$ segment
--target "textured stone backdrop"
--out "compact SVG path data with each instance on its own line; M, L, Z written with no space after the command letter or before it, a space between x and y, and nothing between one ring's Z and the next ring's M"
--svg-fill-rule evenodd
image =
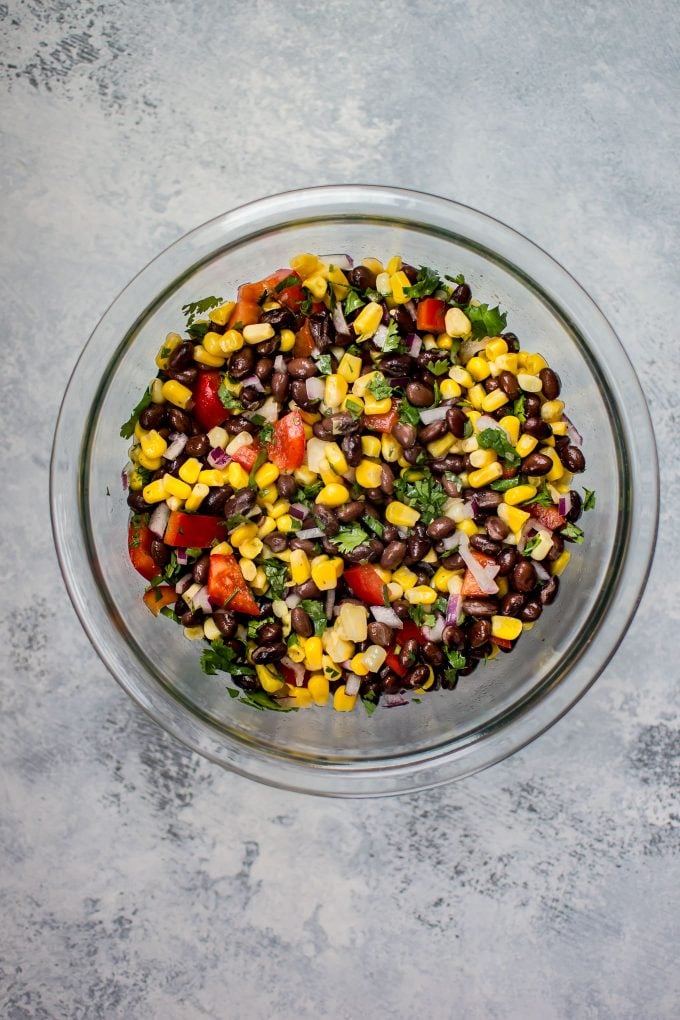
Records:
M216 2L1 2L2 274L3 538L0 819L0 1014L10 1020L125 1018L283 1020L354 1018L672 1018L680 1013L678 654L678 334L679 15L670 0L560 4L503 0ZM52 548L47 501L48 457L60 395L86 338L115 294L148 259L191 227L246 200L290 187L348 181L404 185L449 196L494 214L544 246L582 282L608 315L640 373L654 414L662 462L663 506L659 552L640 611L616 657L587 697L549 734L504 764L453 787L385 802L324 802L266 789L224 773L177 744L143 716L110 678L84 637L65 593Z

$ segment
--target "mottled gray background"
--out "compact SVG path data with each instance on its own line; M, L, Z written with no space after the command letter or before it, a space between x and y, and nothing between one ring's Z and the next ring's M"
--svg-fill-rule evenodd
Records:
M2 262L3 562L0 838L1 842L0 1015L16 1020L52 1018L413 1018L667 1018L680 1016L678 768L678 478L678 309L678 12L671 0L636 2L330 2L187 2L0 2L2 62ZM325 802L273 791L231 776L185 750L143 716L111 679L82 634L63 587L52 547L47 506L48 456L59 400L76 357L104 309L134 272L187 229L243 201L290 187L344 181L387 183L433 191L483 209L528 234L577 275L608 315L645 382L660 442L664 502L659 551L642 607L618 654L587 697L551 733L504 764L455 786L385 802Z

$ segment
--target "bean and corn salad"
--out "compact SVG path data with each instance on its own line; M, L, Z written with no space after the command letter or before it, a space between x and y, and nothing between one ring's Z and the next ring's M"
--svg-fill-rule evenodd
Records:
M133 441L122 479L132 513L128 533L129 559L149 583L143 599L150 611L179 622L187 639L203 642L202 669L209 675L223 670L231 676L230 695L261 709L289 710L330 703L338 711L406 704L440 688L449 690L498 652L508 652L556 598L571 544L583 541L577 519L596 502L594 492L575 490L573 477L586 467L579 434L565 414L559 376L540 354L523 349L500 309L477 301L464 277L443 276L429 267L414 268L395 256L384 265L374 257L355 265L350 257L302 254L264 280L241 285L235 301L211 296L185 306L186 329L167 335L155 359L158 371L120 434Z

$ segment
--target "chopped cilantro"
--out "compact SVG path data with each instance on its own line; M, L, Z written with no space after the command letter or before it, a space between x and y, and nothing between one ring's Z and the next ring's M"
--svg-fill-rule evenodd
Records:
M526 543L522 552L522 556L529 557L531 553L539 544L541 540L540 535L536 534L529 539Z
M496 336L504 330L507 320L506 314L500 311L499 307L489 308L487 304L480 304L479 306L469 305L466 313L472 324L473 337L477 339L488 336Z
M303 291L305 295L304 299L300 306L299 310L302 315L307 316L311 313L311 309L314 302L313 296L311 294L307 289L303 287Z
M352 552L357 548L369 540L369 536L360 525L355 523L348 527L341 529L338 533L332 540L338 547L340 551L344 556Z
M391 398L392 394L392 389L389 383L384 377L378 375L373 377L368 385L368 391L372 394L376 401Z
M588 511L595 508L596 504L596 491L584 488L583 510Z
M324 354L319 357L316 362L320 376L329 376L332 372L331 354Z
M300 284L300 279L296 274L292 274L280 281L274 288L276 294L283 290L290 287L296 286Z
M584 534L582 530L570 521L565 527L561 529L560 534L565 538L579 544L583 543Z
M288 569L287 564L277 559L272 558L263 562L263 568L269 584L268 595L272 600L283 598L285 593L285 583L288 578Z
M295 496L296 501L304 503L308 507L312 500L314 500L323 487L323 481L319 480L301 488L297 492Z
M444 675L451 689L456 686L458 679L458 671L464 668L467 664L465 656L457 650L446 648L445 651L449 664L449 668L444 671Z
M266 421L261 427L258 438L262 444L269 444L273 440L274 434L274 428L272 424Z
M329 621L326 616L325 607L321 602L310 599L305 599L300 602L300 606L308 615L313 623L315 635L322 636L325 631Z
M525 397L526 396L522 395L513 402L513 414L522 424L526 422Z
M172 620L176 623L180 623L179 618L175 611L168 605L166 605L160 608L160 614Z
M362 413L362 408L360 404L350 398L346 398L344 405L346 409L350 412L353 417L361 417Z
M420 415L420 410L409 402L407 398L403 398L400 403L399 408L399 417L400 421L411 425L415 427L419 427L421 422Z
M499 479L491 483L490 487L495 491L502 492L508 491L510 489L515 487L521 483L521 476L518 475L512 478L504 479Z
M363 520L364 525L374 532L379 538L382 538L384 533L384 525L378 520L367 514Z
M472 423L469 419L465 421L464 426L463 439L469 438L473 433L473 427Z
M409 482L406 478L398 478L395 484L395 493L398 499L420 512L422 523L429 524L437 517L441 515L444 505L448 498L446 493L439 483L430 472L426 470L424 478Z
M458 285L462 285L466 282L465 278L463 274L459 274L455 277L445 274L445 279Z
M187 317L187 327L191 326L198 315L200 315L221 304L223 300L221 297L210 296L182 306L182 311Z
M294 706L285 706L280 704L266 692L262 690L251 692L241 691L237 692L232 689L226 688L232 698L238 697L239 701L261 711L268 710L282 712L289 712L299 710Z
M388 332L382 348L382 354L395 353L403 353L405 349L398 331L397 325L395 321L391 320L388 327Z
M228 389L224 380L223 380L218 390L218 396L225 409L230 410L234 410L239 412L243 411L243 406L235 396Z
M366 302L360 297L356 291L350 290L347 295L344 302L343 308L345 316L350 314L359 308L361 308Z
M554 505L547 487L547 483L543 481L540 488L535 496L531 499L521 504L522 505L530 505L535 504L543 506L550 507Z
M438 377L448 372L451 366L449 359L447 358L441 359L429 361L427 365L428 370L433 374Z
M240 656L230 647L225 645L221 638L211 642L211 649L205 649L201 656L201 669L208 675L215 675L218 670L226 672L234 676L255 676L255 669L250 665L242 661Z
M128 420L120 427L120 437L127 439L133 436L136 424L142 411L150 404L151 400L150 390L148 386L139 402L134 408Z
M361 699L367 715L370 718L377 708L377 703L374 698L374 695L370 691L364 695L361 695Z
M430 607L426 607L422 605L410 605L408 612L413 622L419 627L426 626L434 626L436 618Z
M192 325L186 327L186 331L193 341L201 341L209 331L211 331L213 324L205 320L201 320L193 323Z
M404 294L411 299L423 298L432 294L442 286L442 282L437 272L429 267L421 266L417 275L416 282L411 286L404 288Z
M483 449L492 449L504 460L511 466L518 466L521 459L501 429L489 428L483 430L477 437L479 447Z

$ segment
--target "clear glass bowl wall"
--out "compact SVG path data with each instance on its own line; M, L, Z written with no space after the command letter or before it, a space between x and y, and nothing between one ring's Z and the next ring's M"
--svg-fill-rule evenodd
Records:
M589 685L612 653L637 602L651 554L654 527L631 561L629 542L634 520L633 483L645 485L654 522L656 482L654 446L644 403L632 370L607 323L577 284L541 251L497 222L443 200L380 189L329 189L279 196L213 220L177 243L139 275L109 310L83 354L66 397L55 443L52 493L56 539L67 583L79 615L102 658L129 693L161 723L196 749L234 770L274 784L321 793L367 795L429 786L471 772L506 755L552 723ZM130 567L124 546L129 512L120 480L128 445L118 432L154 372L154 358L167 332L183 327L182 304L211 293L231 298L241 282L262 277L302 251L386 259L397 252L413 265L431 265L443 273L464 274L478 300L501 305L523 348L541 352L560 375L567 412L583 435L588 470L575 483L598 491L597 511L584 518L585 543L575 547L557 600L512 651L460 681L456 691L427 694L419 705L379 710L369 719L360 704L352 714L316 709L284 714L256 711L228 697L225 676L205 677L199 666L201 645L187 640L171 621L154 618L141 603L144 582ZM622 577L629 573L628 597L621 601Z

